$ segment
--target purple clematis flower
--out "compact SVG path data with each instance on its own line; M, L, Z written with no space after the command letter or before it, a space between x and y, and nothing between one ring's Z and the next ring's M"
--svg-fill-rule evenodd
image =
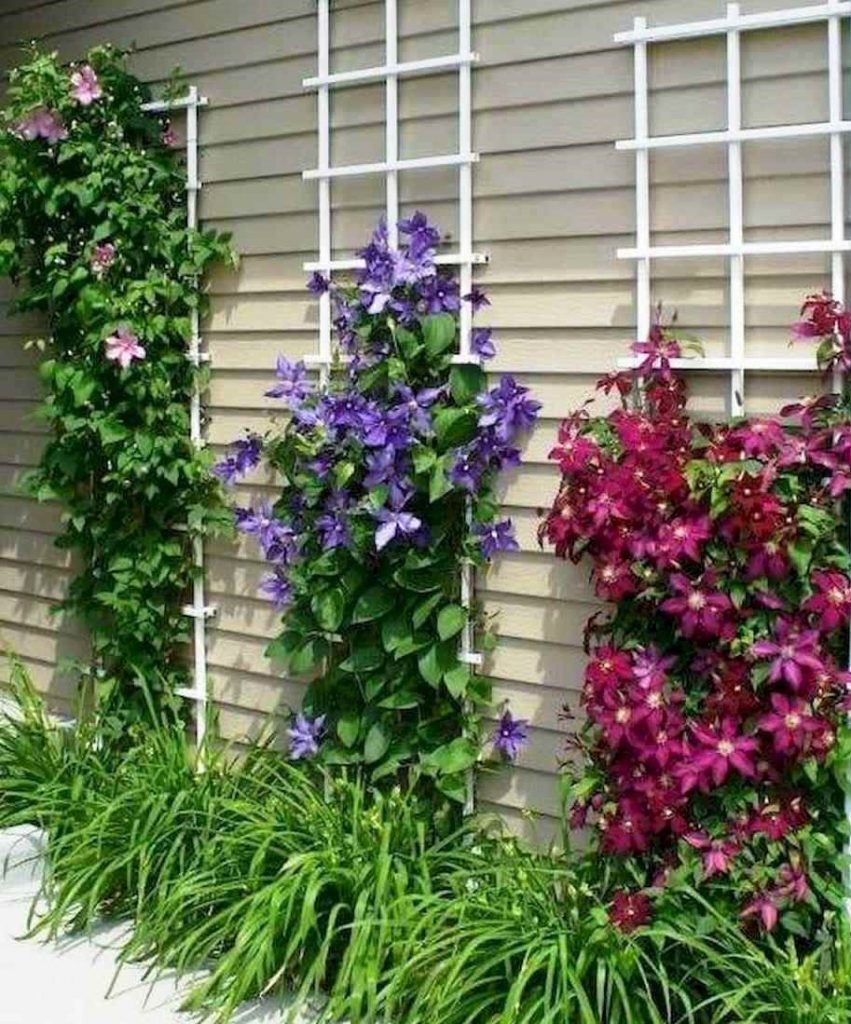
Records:
M408 237L408 247L411 258L416 261L421 260L426 254L430 254L439 245L441 238L439 230L428 222L427 216L418 210L409 218L398 222L399 231Z
M474 328L471 332L471 349L473 353L483 359L492 359L496 354L496 349L492 341L492 330L489 328Z
M376 531L375 537L376 549L381 552L392 540L405 538L412 539L419 533L423 525L420 519L411 513L404 511L400 508L396 509L384 507L375 512L375 517L380 524Z
M540 403L528 397L529 389L518 385L513 376L507 375L502 377L498 385L478 400L483 412L479 420L479 426L484 428L493 427L496 438L501 441L508 442L519 432L532 426L541 407Z
M464 301L470 301L474 314L484 307L491 305L490 301L485 292L474 285L470 292L463 297Z
M436 275L424 282L422 289L422 296L427 314L434 315L446 312L454 313L460 311L460 290L456 280L442 275Z
M479 524L474 527L474 533L479 539L482 551L485 557L489 559L499 552L515 551L519 550L519 545L514 535L514 529L511 519L491 524Z
M306 286L308 291L315 296L319 296L329 291L330 287L330 280L316 270L309 279Z
M291 583L278 572L266 574L262 577L257 592L270 599L277 610L282 610L293 601L294 591Z
M243 476L257 466L261 459L263 441L258 435L250 433L244 438L238 439L231 447L227 456L211 468L213 472L225 485L233 485L239 477Z
M348 546L351 541L346 515L350 505L349 495L345 492L340 490L334 490L325 501L325 512L316 519L316 526L319 531L323 550L329 550L339 547Z
M276 369L277 384L264 393L268 397L283 399L290 409L298 408L310 393L311 388L308 381L304 362L292 363L283 355L278 355Z
M454 486L459 487L471 493L475 493L481 480L485 468L472 450L459 452L457 459L450 471L449 476L450 481Z
M289 756L291 760L308 759L314 757L319 751L319 746L325 732L325 718L323 714L312 721L302 713L298 713L295 717L293 723L286 731L290 741Z
M365 486L370 488L379 486L388 482L396 472L395 459L395 451L390 445L367 453L366 459L367 473L364 479Z
M236 508L235 513L236 529L243 533L256 536L267 560L275 564L290 564L297 552L297 544L294 530L282 522L274 516L269 506L264 504L257 510Z
M413 430L422 436L427 436L431 431L431 417L428 410L443 394L443 388L424 388L415 394L411 388L405 385L398 385L394 394L401 403L390 410L387 418L396 423L403 418L407 420Z
M500 753L509 761L515 761L522 748L528 743L527 728L529 724L528 720L520 719L515 719L507 709L501 717L492 737L494 749Z

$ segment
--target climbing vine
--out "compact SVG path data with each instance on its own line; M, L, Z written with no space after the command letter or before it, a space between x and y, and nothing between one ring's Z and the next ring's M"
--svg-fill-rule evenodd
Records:
M480 714L490 699L490 686L459 657L459 638L470 621L486 646L490 637L481 612L462 603L459 579L463 559L482 566L498 553L518 549L510 520L501 520L494 488L500 472L520 462L518 441L534 422L540 405L508 375L490 388L481 361L495 355L489 329L472 331L473 360L457 363L460 306L467 301L476 309L489 302L479 290L461 297L457 280L434 262L440 234L420 213L398 224L404 243L392 249L383 223L360 254L365 264L352 286L339 286L315 274L308 287L316 294L331 289L341 356L327 389L318 388L303 366L278 357L276 384L267 392L292 413L283 432L240 439L215 471L229 483L265 457L284 484L274 505L237 510L237 529L255 536L271 569L261 588L283 613L283 630L267 652L297 676L314 673L304 707L289 730L292 757L317 757L326 764L363 764L373 780L427 780L449 799L464 800L466 772L480 756ZM494 747L511 759L525 738L524 725L505 713L494 736Z
M145 690L169 706L174 689L186 682L180 646L187 636L187 620L180 610L193 576L192 539L225 523L218 482L190 439L189 402L200 372L186 356L192 314L206 305L198 283L213 264L234 262L227 237L186 227L185 175L169 122L142 111L150 91L127 70L124 54L99 46L80 65L63 66L55 55L32 50L24 64L11 72L0 137L0 271L17 285L12 311L44 315L46 335L37 341L45 397L38 413L51 432L40 463L24 483L39 500L58 500L63 508L63 531L56 543L79 553L81 567L60 607L83 620L91 635L92 664L77 667L110 712L115 729L124 729L139 712Z

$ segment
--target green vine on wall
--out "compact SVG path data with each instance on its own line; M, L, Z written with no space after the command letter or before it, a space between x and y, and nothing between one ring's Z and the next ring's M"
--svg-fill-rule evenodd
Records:
M125 54L99 46L79 66L63 67L56 55L32 51L24 64L11 72L0 141L0 269L18 288L12 311L46 315L47 335L37 342L43 356L39 372L47 394L37 414L49 425L50 436L39 465L26 479L26 489L40 500L56 499L63 505L63 531L56 544L79 552L81 567L60 607L79 617L90 631L94 666L78 665L83 678L96 681L96 694L117 729L124 729L139 713L145 692L154 692L162 705L174 704L173 690L187 682L180 646L187 638L187 620L180 610L193 576L192 539L226 523L218 482L209 472L209 459L191 442L189 408L192 389L205 383L186 355L193 310L203 313L207 301L197 284L214 264L234 264L227 236L187 227L185 174L168 120L143 112L150 90L127 71Z

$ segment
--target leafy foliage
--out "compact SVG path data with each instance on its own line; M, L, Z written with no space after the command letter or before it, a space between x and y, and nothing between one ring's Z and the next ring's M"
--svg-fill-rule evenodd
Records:
M62 606L81 618L91 632L94 663L97 695L116 709L111 727L121 729L140 712L142 686L168 695L185 680L177 648L186 636L186 621L179 609L193 575L191 551L194 538L225 524L218 485L190 439L189 400L200 373L186 357L192 315L206 306L198 284L211 265L233 261L226 237L186 227L184 170L174 150L163 139L164 121L142 111L150 91L127 71L123 56L108 48L96 48L79 69L65 69L54 55L32 51L26 63L11 72L0 138L0 273L9 275L18 288L14 311L46 315L48 335L37 343L43 358L39 372L47 394L39 412L52 436L27 486L40 500L57 499L64 508L64 532L57 543L80 553L82 568Z
M780 923L787 932L812 942L826 913L842 905L842 849L847 830L842 793L848 765L848 625L851 614L851 581L844 493L849 488L848 455L851 445L851 407L845 395L807 399L783 409L780 416L717 425L692 421L686 413L686 383L671 370L671 360L682 353L678 340L659 322L648 340L634 346L642 359L635 375L614 374L600 383L601 391L621 393L621 408L596 419L585 408L563 423L552 457L560 462L563 484L540 533L562 557L589 558L598 595L611 603L610 615L596 614L587 627L594 646L582 698L588 720L577 739L586 762L570 780L573 825L593 821L596 847L620 865L623 884L649 887L660 908L684 886L696 886L750 929L770 932ZM830 335L821 350L841 354L847 347L846 315L827 297L815 297L805 305L804 337ZM621 922L650 916L648 895L619 893Z
M255 536L273 570L261 587L283 612L283 631L266 652L295 676L314 675L304 708L290 731L293 757L318 755L324 764L364 765L372 780L432 780L441 794L460 802L466 795L465 774L480 755L480 710L490 701L489 683L458 658L460 633L470 624L486 632L484 621L462 601L459 563L483 564L497 552L517 549L510 521L498 523L494 485L500 471L520 461L515 441L533 423L539 406L510 376L489 390L484 368L475 361L456 363L460 302L483 303L482 293L461 298L457 282L434 265L435 246L441 235L419 213L399 226L407 240L399 250L391 248L383 224L362 253L365 266L353 288L312 279L310 288L321 293L332 287L340 344L350 360L334 369L328 389L316 389L303 366L278 357L277 382L266 394L282 400L293 414L282 432L265 439L267 462L283 480L282 494L272 508L237 509L237 528ZM216 472L231 480L260 460L261 438L240 440Z

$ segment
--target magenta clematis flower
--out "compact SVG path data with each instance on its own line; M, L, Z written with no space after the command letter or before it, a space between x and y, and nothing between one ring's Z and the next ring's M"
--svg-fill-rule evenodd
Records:
M692 732L699 745L694 755L680 767L681 782L684 793L699 783L703 789L708 790L710 781L716 788L725 781L731 770L735 770L747 778L754 778L756 774L755 755L759 748L757 739L739 734L739 724L735 718L727 717L719 726L693 725Z
M765 931L771 932L778 923L779 913L776 897L767 890L758 894L746 905L741 914L742 920L758 919Z
M139 342L139 338L127 327L123 325L117 329L115 334L105 338L106 359L119 363L122 369L127 369L134 360L143 360L146 356L146 350Z
M80 105L85 107L89 106L104 94L95 71L90 65L86 64L71 74L71 85L70 94Z
M809 714L809 706L803 701L797 698L791 698L779 693L774 693L770 696L772 711L762 716L758 722L758 729L771 734L775 750L780 754L785 754L803 751L807 746L809 737L820 730L822 724L821 720Z
M116 248L114 244L110 242L105 242L94 246L90 260L90 266L93 273L97 278L102 278L114 262L116 255Z
M691 847L703 852L702 862L704 873L704 878L708 879L718 874L727 874L730 870L735 857L740 851L739 843L731 839L714 839L704 832L694 831L686 834L683 838Z
M846 624L851 616L851 580L841 572L833 570L814 571L811 577L811 583L816 592L803 604L804 610L812 612L819 617L818 628L824 632L829 632Z
M608 916L611 923L622 933L627 934L649 923L652 917L652 903L647 894L640 892L630 892L623 890L614 894Z
M680 629L685 637L690 638L698 634L708 637L719 637L724 630L726 616L732 609L732 602L726 594L708 589L690 580L682 573L674 573L670 578L670 587L678 596L663 601L660 607L664 611L679 618Z
M800 630L787 619L779 619L775 626L776 641L765 639L756 642L751 649L754 656L761 659L773 658L768 676L771 683L786 681L797 693L802 687L808 670L815 673L824 672L825 664L818 652L819 636L816 630Z

